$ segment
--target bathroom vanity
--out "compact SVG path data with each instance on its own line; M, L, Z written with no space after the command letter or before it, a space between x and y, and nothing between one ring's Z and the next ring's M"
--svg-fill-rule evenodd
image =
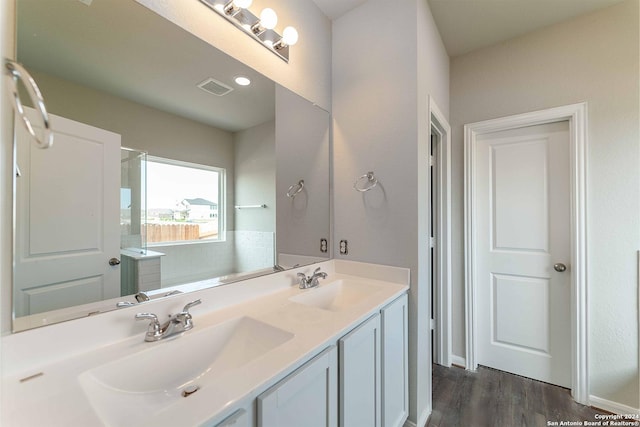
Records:
M335 260L247 280L230 287L213 288L143 303L116 311L4 337L3 397L6 401L1 424L15 426L177 426L402 426L408 414L407 299L409 273L407 269ZM203 303L190 308L195 328L155 342L144 342L148 320L135 321L135 315L142 312L155 313L160 320L180 311L185 304L198 299ZM310 274L318 265L327 275L316 288L299 289L296 273Z

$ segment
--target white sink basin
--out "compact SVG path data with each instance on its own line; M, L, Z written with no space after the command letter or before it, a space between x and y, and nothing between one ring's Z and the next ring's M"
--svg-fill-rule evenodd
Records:
M290 301L301 304L316 307L321 309L335 312L344 310L359 303L366 298L378 292L382 289L380 285L357 281L347 280L339 280L326 284L321 284L318 288L314 288L303 290L301 294L291 298Z
M200 390L215 382L216 377L239 369L294 337L291 333L249 317L239 317L200 331L196 329L175 338L148 344L149 348L87 371L80 375L79 382L96 412L109 426L133 426L183 398L183 391L190 386L197 386Z

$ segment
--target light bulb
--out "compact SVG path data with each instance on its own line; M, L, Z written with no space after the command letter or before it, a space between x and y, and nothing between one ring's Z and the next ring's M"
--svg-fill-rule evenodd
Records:
M266 8L261 11L260 17L260 25L265 28L271 30L275 28L277 24L277 14L272 8Z
M282 39L285 44L291 46L295 45L297 43L298 39L298 34L297 30L293 27L291 26L287 26L283 31L283 35Z
M233 0L233 5L240 8L247 9L252 5L252 1L254 0Z

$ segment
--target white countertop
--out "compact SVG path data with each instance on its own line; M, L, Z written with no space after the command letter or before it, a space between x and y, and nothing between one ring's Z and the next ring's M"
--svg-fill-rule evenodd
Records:
M215 385L205 386L188 398L176 400L156 413L146 415L139 420L131 419L130 426L197 426L212 419L220 420L232 413L238 405L248 402L325 348L333 344L348 331L408 290L408 270L360 263L338 262L329 261L321 264L330 277L321 282L320 289L338 280L374 285L377 291L341 311L329 311L293 302L289 298L318 289L300 290L291 284L291 278L298 271L308 272L305 268L254 279L247 286L259 287L261 279L271 291L258 296L222 306L211 301L216 297L216 289L192 293L185 297L189 300L201 298L204 303L191 309L196 327L184 334L199 334L232 318L247 316L293 334L292 338L245 365L241 369L219 374ZM114 360L158 346L167 345L165 341L149 343L143 341L147 321L136 323L132 317L138 311L151 311L152 305L118 311L117 327L129 333L106 342L95 342L84 348L52 351L51 358L30 356L34 360L19 362L20 353L28 350L28 336L15 340L15 345L25 347L4 358L3 362L19 366L3 366L3 405L2 424L14 427L51 426L97 426L106 425L95 410L77 378L84 372ZM182 363L177 354L172 360L163 360L139 375L154 375L154 369L171 369L172 365ZM33 345L32 351L47 351L43 345ZM385 278L393 281L369 279L362 275ZM70 325L65 330L68 335L78 325ZM39 373L43 374L26 381L19 380ZM179 344L181 337L169 338ZM130 327L123 328L123 322L130 322ZM393 269L390 274L385 273L385 269ZM70 338L65 336L60 345ZM87 322L89 318L74 322ZM42 330L34 339L42 335Z

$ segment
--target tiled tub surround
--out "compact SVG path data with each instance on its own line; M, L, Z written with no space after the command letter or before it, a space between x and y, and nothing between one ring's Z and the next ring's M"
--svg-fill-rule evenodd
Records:
M247 403L339 338L356 325L408 290L409 274L407 269L335 260L244 281L231 285L175 296L96 316L11 335L3 338L2 379L4 405L0 425L33 426L105 425L81 386L80 379L86 372L111 362L157 346L185 343L189 335L206 334L207 328L213 328L230 319L246 316L292 334L288 340L245 365L242 369L220 374L215 383L205 386L187 399L180 398L155 413L146 414L130 425L166 426L198 426L208 421L220 420L232 413L238 405ZM339 280L352 281L373 285L377 290L343 311L329 311L289 301L294 297L317 290L299 290L295 279L297 271L309 274L319 265L328 275L319 288ZM194 329L169 342L147 343L143 341L148 321L134 321L134 315L139 312L154 312L161 319L182 309L185 303L200 298L203 303L191 309L195 325ZM175 357L157 361L157 365L136 374L142 377L153 376L155 370L168 370L181 364L179 354Z
M235 271L241 272L257 270L274 266L274 259L275 235L273 232L247 231L234 231L235 251Z
M226 240L218 241L163 245L157 244L152 246L153 250L167 254L162 260L162 288L181 284L194 282L241 272L263 269L274 265L274 232L246 231L227 231Z

